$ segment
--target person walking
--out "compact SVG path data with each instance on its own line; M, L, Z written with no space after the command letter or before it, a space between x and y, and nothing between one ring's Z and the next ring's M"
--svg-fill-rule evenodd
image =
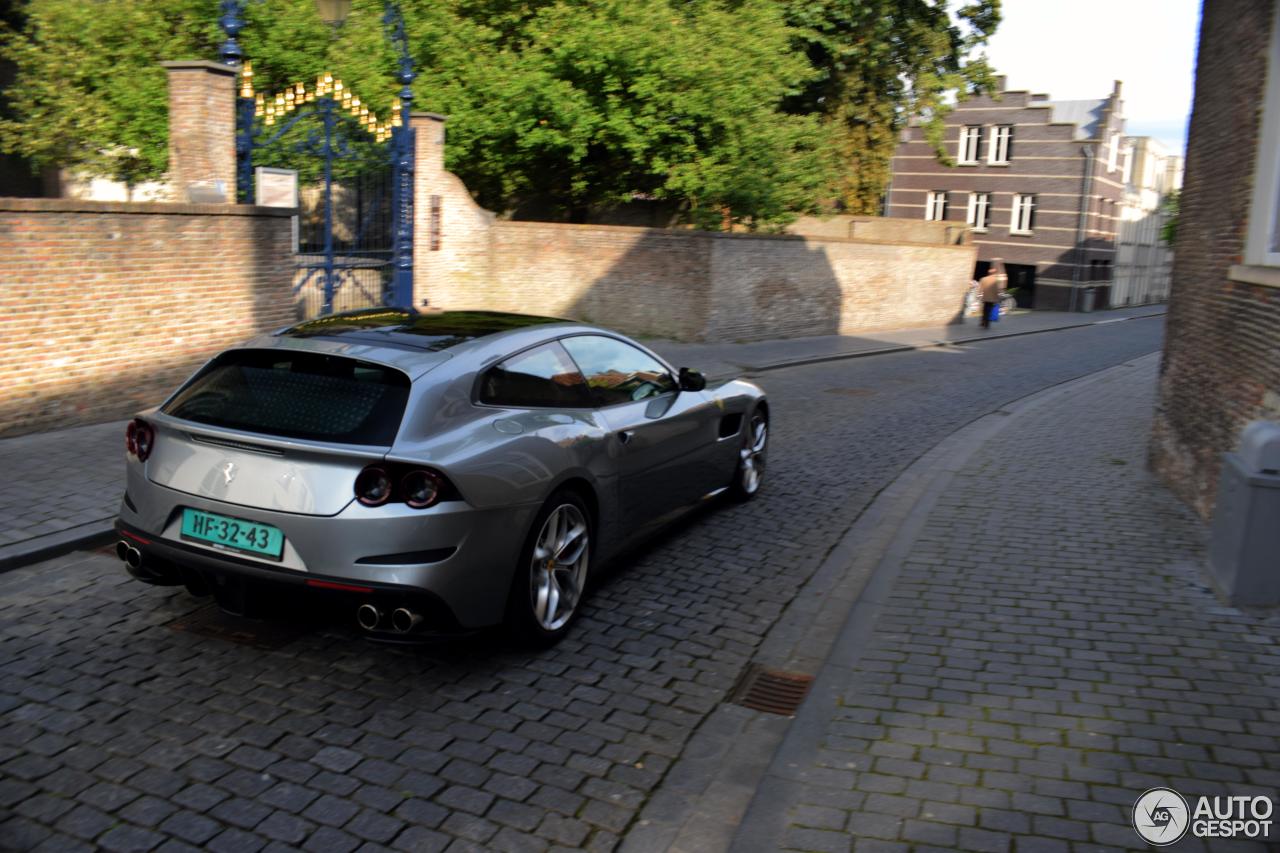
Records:
M1005 287L1006 276L994 262L986 274L979 281L979 288L983 306L982 311L982 328L989 328L993 311L997 309Z

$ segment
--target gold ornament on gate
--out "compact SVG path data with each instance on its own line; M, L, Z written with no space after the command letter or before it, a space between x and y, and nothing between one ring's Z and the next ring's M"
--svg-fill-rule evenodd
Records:
M254 91L251 80L254 72L248 62L241 72L241 97L254 97L254 115L269 126L304 104L313 103L320 97L329 97L340 107L348 111L360 126L380 143L392 136L392 128L401 126L402 121L400 116L401 102L397 97L392 100L392 117L389 123L382 123L376 114L340 79L336 78L329 71L316 76L314 88L309 88L304 82L296 82L287 86L280 92L270 95Z

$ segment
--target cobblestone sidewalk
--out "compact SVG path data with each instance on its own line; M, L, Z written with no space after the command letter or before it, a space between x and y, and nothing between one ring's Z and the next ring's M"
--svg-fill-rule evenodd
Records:
M125 421L79 427L0 440L0 469L5 473L0 483L0 571L7 555L40 550L41 544L57 544L62 538L71 542L87 530L105 530L115 517L123 490Z
M942 493L878 609L861 625L851 621L788 735L735 838L736 851L799 849L811 851L943 849L1045 851L1145 848L1130 823L1130 808L1144 789L1169 786L1185 795L1277 795L1280 779L1280 621L1220 606L1197 571L1205 547L1203 525L1155 481L1144 466L1156 377L1153 359L1135 370L1091 384L1033 411L979 451ZM1216 840L1211 849L1245 849L1246 843ZM1205 844L1188 836L1173 849L1194 850Z

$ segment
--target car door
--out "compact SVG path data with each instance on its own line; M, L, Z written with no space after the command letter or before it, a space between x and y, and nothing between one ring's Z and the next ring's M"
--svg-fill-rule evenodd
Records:
M585 335L566 338L561 341L584 375L601 419L612 433L611 452L616 455L619 479L619 500L624 526L635 530L697 500L716 486L712 454L716 440L719 409L702 392L680 391L675 378L661 362L629 343L603 335Z

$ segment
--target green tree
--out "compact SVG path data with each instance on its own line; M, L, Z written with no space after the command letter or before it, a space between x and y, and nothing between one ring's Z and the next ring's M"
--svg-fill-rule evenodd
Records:
M486 207L506 212L527 206L570 220L639 196L667 200L703 227L718 227L726 210L747 227L773 227L829 196L853 210L867 210L884 185L895 133L909 115L922 113L936 121L949 89L980 85L987 66L966 56L998 21L998 0L982 0L959 11L968 35L930 0L521 0L403 0L406 23L419 73L414 107L450 115L448 161ZM10 118L0 121L0 149L24 155L37 166L68 165L135 183L164 173L167 154L167 89L161 59L215 58L220 41L217 0L26 0L24 27L0 33L0 58L15 62L18 78L4 94ZM262 0L248 3L241 44L254 65L257 90L269 93L330 70L383 116L396 92L394 52L381 31L382 0L356 0L344 26L331 30L318 19L312 0ZM302 166L284 139L273 156Z
M1160 239L1166 246L1173 247L1175 243L1180 213L1180 191L1174 190L1167 195L1161 204L1161 211L1167 218L1160 228Z
M119 3L85 2L81 0L32 0L19 8L26 20L22 30L0 29L0 58L14 62L17 78L4 94L10 118L0 122L0 149L27 157L37 167L60 165L78 166L94 173L133 183L160 174L165 167L167 147L167 101L165 72L157 64L158 59L209 56L214 42L217 3L212 0L135 0ZM206 22L206 27L191 26L196 21Z
M776 4L763 0L735 3L608 0L596 3L558 2L517 14L501 11L484 21L470 21L472 62L434 64L423 86L451 117L450 163L484 204L502 210L535 200L575 219L590 209L624 203L637 194L685 203L690 219L707 226L719 223L723 206L756 226L810 206L827 176L818 124L812 117L784 114L778 106L813 74L807 63L788 48L791 35Z
M722 206L752 225L768 224L811 206L827 175L818 123L811 117L783 114L778 106L812 77L810 65L790 50L792 35L776 3L765 0L554 2L495 0L412 1L402 4L419 69L416 107L450 114L449 162L486 206L505 211L531 201L566 218L626 201L638 193L683 204L692 220L718 223ZM167 157L166 83L159 59L214 58L219 42L216 0L28 0L26 27L3 34L0 55L15 62L19 76L5 96L15 117L0 123L0 148L24 155L36 165L68 165L132 182L162 175ZM269 92L331 70L383 114L396 91L394 52L382 34L380 0L357 0L345 24L331 32L318 19L311 0L272 0L248 4L241 45L254 66L257 90Z
M841 165L828 191L836 206L853 213L876 213L890 176L891 159L900 131L911 118L920 119L941 160L948 160L942 146L943 120L948 110L948 99L988 90L995 79L985 55L976 53L1000 23L1000 0L974 0L956 10L953 18L945 0L788 0L786 7L788 19L798 34L799 44L818 76L787 104L792 111L820 116Z

